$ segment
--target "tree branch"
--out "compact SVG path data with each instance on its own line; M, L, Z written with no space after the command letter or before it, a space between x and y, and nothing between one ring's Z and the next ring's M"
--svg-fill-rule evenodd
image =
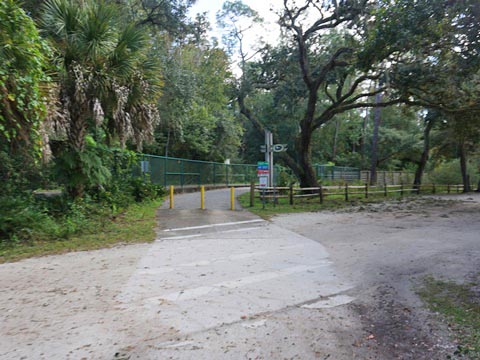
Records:
M347 99L354 94L358 87L363 81L368 80L377 80L380 76L380 74L376 75L365 75L361 76L355 80L347 93L343 95L339 100L338 98L338 102L342 102Z

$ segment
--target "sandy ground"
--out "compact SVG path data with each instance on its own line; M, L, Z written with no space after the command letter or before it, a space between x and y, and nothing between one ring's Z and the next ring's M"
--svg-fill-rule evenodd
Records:
M464 282L478 279L480 271L480 193L467 195L435 196L366 206L330 213L295 214L275 217L274 223L322 243L331 257L337 271L355 286L346 293L356 297L355 301L346 306L348 322L361 323L362 339L352 344L354 357L373 359L440 359L452 354L457 347L449 338L448 327L432 314L425 310L415 291L421 284L424 277L429 275L442 279Z
M174 212L159 211L159 236L154 244L123 246L117 248L32 259L0 265L0 359L440 359L451 353L456 346L449 338L448 327L425 309L415 293L424 276L429 275L457 281L468 281L478 276L480 247L480 195L473 194L412 200L373 205L336 212L282 215L265 224L247 212L203 211L193 210L179 201L179 209ZM172 227L197 226L210 223L211 228L171 231ZM234 220L235 225L218 227L212 225Z

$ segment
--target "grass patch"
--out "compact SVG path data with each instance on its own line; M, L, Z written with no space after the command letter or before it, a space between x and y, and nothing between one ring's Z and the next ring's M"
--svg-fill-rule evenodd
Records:
M294 198L294 205L289 205L289 198L279 198L277 204L273 204L273 200L271 198L264 206L261 200L256 197L254 206L250 208L250 193L248 192L239 196L238 199L242 207L263 218L268 219L278 214L309 212L314 212L328 210L335 210L358 206L365 204L384 202L387 199L391 200L400 198L400 196L396 194L391 194L387 197L376 195L372 195L367 199L360 197L350 197L348 202L344 200L344 195L340 193L337 195L329 195L321 205L319 199L317 196L310 198Z
M0 247L0 263L16 261L30 257L64 253L74 251L79 251L99 249L113 246L117 244L130 243L141 243L153 241L155 237L156 217L156 210L161 204L163 200L155 200L131 204L127 209L113 218L107 219L104 218L96 219L93 225L97 226L96 231L79 234L63 240L33 240L26 243L20 243L8 246Z
M424 282L423 286L418 292L419 295L431 310L439 314L448 321L449 326L452 330L458 345L457 350L447 358L459 358L480 359L480 303L479 294L473 291L474 286L479 286L475 283L461 284L447 281L437 280L432 277L427 277Z

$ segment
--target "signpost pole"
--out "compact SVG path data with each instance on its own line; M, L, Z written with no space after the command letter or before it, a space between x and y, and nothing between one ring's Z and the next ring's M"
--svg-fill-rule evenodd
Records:
M269 165L268 178L268 187L272 187L273 182L272 179L273 157L272 147L273 145L273 135L269 130L265 130L265 149L266 147L265 156L265 160L268 164Z
M273 155L274 152L282 152L287 151L287 144L273 144L273 135L271 131L265 129L265 145L260 145L260 151L265 153L265 162L258 162L257 173L259 180L259 188L261 189L263 200L265 200L265 190L268 188L272 189L274 197L274 206L277 202L276 193L276 188L274 168Z

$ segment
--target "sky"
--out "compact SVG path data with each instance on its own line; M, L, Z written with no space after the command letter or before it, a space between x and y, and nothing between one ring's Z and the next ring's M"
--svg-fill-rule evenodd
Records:
M279 33L279 26L276 24L277 16L271 9L280 9L282 2L278 0L243 0L242 2L258 12L260 16L264 19L264 29L253 29L246 35L245 44L247 48L253 48L258 39L260 33L266 42L273 43L276 41ZM221 32L216 26L216 13L220 10L225 0L197 0L197 2L191 9L190 13L193 18L198 13L208 12L207 16L212 26L211 36L214 36L221 40Z

